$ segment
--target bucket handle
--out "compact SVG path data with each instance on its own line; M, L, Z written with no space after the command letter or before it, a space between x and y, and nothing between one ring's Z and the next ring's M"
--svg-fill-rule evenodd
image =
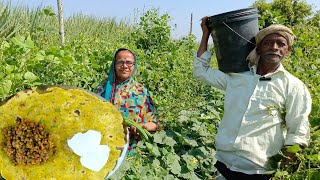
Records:
M224 25L236 34L243 39L251 44L255 46L257 44L250 42L252 41L248 40L244 37L231 28L231 27L224 22L222 22Z
M227 23L237 21L248 20L248 16L244 16L242 17L228 18L224 19L224 22L229 22ZM258 15L251 15L250 18L257 18L261 16ZM242 15L242 14L238 14L238 15ZM245 14L243 14L243 15L247 15Z

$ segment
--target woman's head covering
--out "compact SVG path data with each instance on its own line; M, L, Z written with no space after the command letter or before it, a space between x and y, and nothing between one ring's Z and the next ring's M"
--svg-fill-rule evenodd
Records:
M257 54L256 48L260 43L267 35L276 33L284 37L287 41L289 46L292 46L294 41L295 36L291 29L283 25L279 24L273 24L259 31L255 37L256 43L256 47L251 51L247 57L247 59L249 62L250 66L258 64L259 58L260 60L260 55Z
M131 75L128 79L121 83L126 83L133 79L134 76L136 72L138 67L137 60L135 53L134 53L130 50L125 48L121 48L117 50L113 58L113 60L108 73L108 76L104 91L105 94L104 95L106 100L112 102L113 104L114 96L114 91L116 84L116 78L115 63L117 54L122 51L128 51L133 54L134 58L134 69Z

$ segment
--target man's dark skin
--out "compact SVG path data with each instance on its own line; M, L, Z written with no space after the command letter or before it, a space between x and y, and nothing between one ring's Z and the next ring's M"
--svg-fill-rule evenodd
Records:
M262 75L263 75L274 72L280 65L281 62L283 58L289 54L292 48L293 47L289 46L287 40L282 36L278 34L269 34L263 39L257 47L257 52L260 56L260 60L259 61L257 70L257 74Z

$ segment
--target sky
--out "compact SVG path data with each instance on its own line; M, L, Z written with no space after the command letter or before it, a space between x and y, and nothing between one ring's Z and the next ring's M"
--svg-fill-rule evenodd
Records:
M212 16L217 14L249 7L256 1L254 0L63 0L64 17L68 17L74 14L81 13L81 14L90 15L98 17L108 17L112 18L115 17L118 21L125 19L133 23L135 19L139 17L144 12L152 8L159 8L160 14L167 13L171 16L172 20L168 24L173 27L172 36L173 38L177 38L185 36L189 34L190 29L191 13L193 14L192 32L198 40L200 39L202 34L200 24L200 19L205 16ZM10 0L15 4L21 4L29 6L27 7L52 6L57 12L57 0ZM320 0L306 0L307 3L314 5L315 10L320 10ZM268 3L273 0L267 0Z

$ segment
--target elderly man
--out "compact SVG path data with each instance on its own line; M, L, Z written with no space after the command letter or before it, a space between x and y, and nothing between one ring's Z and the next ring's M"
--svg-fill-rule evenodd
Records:
M193 72L195 79L205 82L207 84L226 91L224 106L224 115L220 123L216 137L216 154L217 162L215 165L219 172L227 179L268 179L272 177L263 173L269 170L268 159L278 153L283 147L298 144L302 146L307 146L310 134L308 119L311 109L311 98L307 88L299 79L295 77L285 70L281 63L284 57L288 55L292 48L294 38L294 34L288 27L281 25L272 25L258 32L256 36L256 47L248 56L250 71L238 73L224 73L209 67L210 63L211 55L207 50L207 45L210 33L205 24L207 17L203 17L201 25L203 33L201 42L193 64Z

